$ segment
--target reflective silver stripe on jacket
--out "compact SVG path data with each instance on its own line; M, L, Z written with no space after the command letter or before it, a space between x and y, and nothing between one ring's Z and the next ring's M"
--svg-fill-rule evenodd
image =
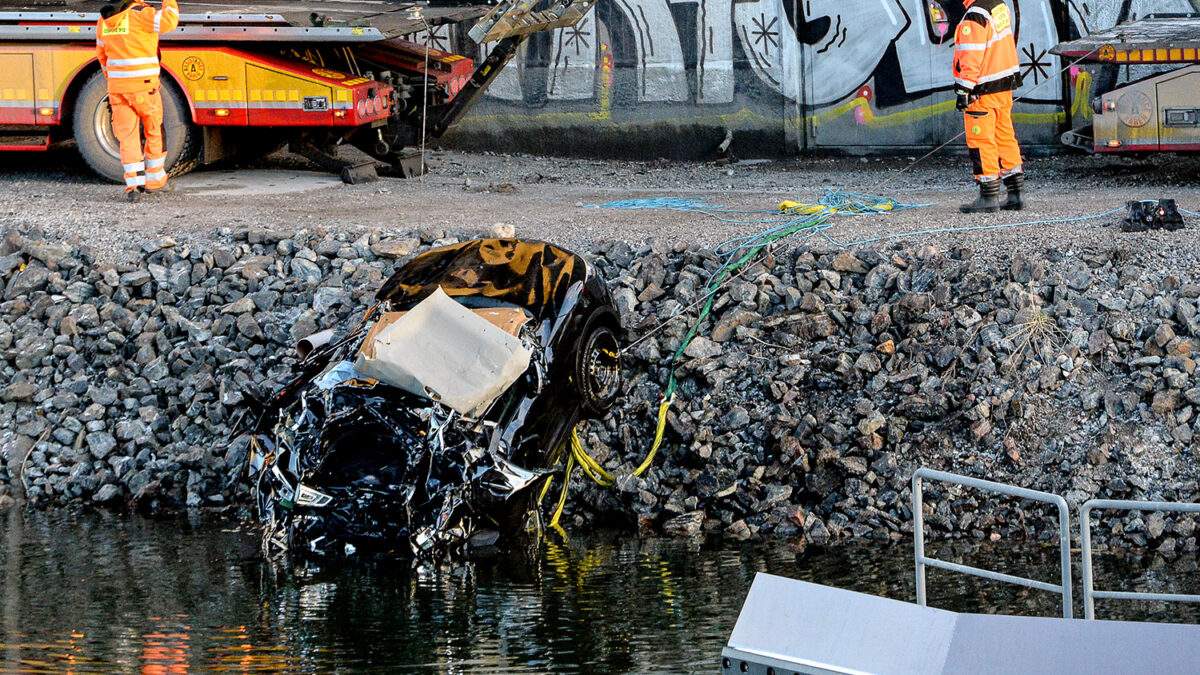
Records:
M1020 72L1020 66L1018 65L990 75L979 78L977 84L988 82L1005 78Z
M143 57L123 59L110 59L106 62L108 66L123 66L146 65L158 65L158 58L153 56L149 57Z
M131 78L155 76L159 75L160 70L158 67L133 71L122 71L112 72L107 75L111 78Z

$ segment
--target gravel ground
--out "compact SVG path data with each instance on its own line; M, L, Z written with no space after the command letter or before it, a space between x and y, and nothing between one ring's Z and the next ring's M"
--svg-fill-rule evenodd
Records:
M635 244L656 239L661 243L694 242L710 245L763 227L728 223L680 211L591 209L583 205L646 197L695 197L733 209L772 210L783 199L813 200L827 188L881 193L904 202L932 205L888 216L838 219L830 234L845 243L901 232L1083 217L1122 207L1130 199L1174 197L1182 208L1200 211L1200 159L1165 156L1137 159L1065 155L1030 159L1027 164L1030 207L1025 212L969 216L957 212L957 206L974 195L964 158L933 156L905 171L917 157L865 158L805 158L782 161L751 160L732 164L610 161L436 152L430 155L431 173L422 180L392 178L357 186L336 184L297 192L214 194L188 186L213 175L202 171L176 181L177 191L132 204L124 202L119 188L93 177L69 145L43 154L14 154L0 180L0 210L9 224L40 227L48 237L91 246L99 261L117 262L129 259L137 244L166 235L201 242L220 228L294 231L304 228L357 231L375 228L385 233L443 229L461 236L490 233L496 223L511 224L519 236L536 237L586 251L600 241L621 237ZM904 245L967 246L982 254L1090 248L1169 252L1198 248L1194 227L1175 233L1127 234L1112 227L1120 215L1100 219L965 233L924 234ZM285 172L312 168L297 157L279 153L247 167Z

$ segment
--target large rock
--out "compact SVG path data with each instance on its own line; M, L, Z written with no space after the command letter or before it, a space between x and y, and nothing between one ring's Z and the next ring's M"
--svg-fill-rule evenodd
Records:
M397 259L404 258L412 254L420 246L420 240L415 238L402 238L400 239L393 239L381 240L370 246L370 251L375 255L387 259Z
M50 273L48 269L40 265L26 267L26 269L14 275L6 288L5 299L11 299L30 294L43 289L49 281Z
M832 268L838 272L863 274L867 273L869 268L865 263L852 253L846 252L837 254L832 263Z
M314 285L320 282L323 276L320 267L315 263L298 257L293 259L290 265L291 275L296 278L302 279L307 282Z
M40 261L46 265L49 269L56 269L62 261L71 255L71 249L65 245L52 243L40 242L36 243L27 244L26 251L31 257Z
M102 460L106 458L117 446L117 441L110 433L97 431L88 433L85 439L87 446L93 457Z
M719 355L723 352L721 345L709 339L702 336L695 336L684 351L684 355L694 358L711 358Z
M28 402L33 400L34 395L38 390L38 386L32 382L15 382L0 389L0 399L11 402Z

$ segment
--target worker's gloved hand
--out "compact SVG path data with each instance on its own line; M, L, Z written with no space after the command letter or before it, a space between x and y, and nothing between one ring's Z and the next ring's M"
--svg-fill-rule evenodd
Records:
M955 106L956 110L962 112L967 110L974 97L972 97L969 91L962 89L955 89L956 99L956 104Z

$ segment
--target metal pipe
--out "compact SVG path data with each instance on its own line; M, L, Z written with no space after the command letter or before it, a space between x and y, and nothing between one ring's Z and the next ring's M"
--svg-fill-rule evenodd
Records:
M333 337L334 329L327 329L313 334L298 341L296 345L296 350L301 359L306 358L312 351L329 343Z
M926 593L926 585L924 545L924 525L923 518L922 469L915 472L912 479L913 503L915 561L916 569L916 583L917 603L921 606L927 606Z
M966 476L924 468L919 468L913 476L914 532L917 596L919 605L925 605L925 567L929 565L949 570L1059 593L1062 597L1064 618L1072 618L1072 593L1069 510L1065 500L1060 496L1048 493ZM924 556L924 544L921 482L924 478L1055 505L1058 509L1059 519L1061 584L1057 585L948 562Z
M1149 512L1159 511L1170 512L1200 513L1200 504L1196 503L1094 499L1086 502L1080 507L1081 535L1081 553L1083 569L1083 583L1085 619L1095 620L1094 599L1153 600L1175 602L1200 602L1200 595L1095 590L1094 585L1091 536L1091 511L1099 509L1104 509Z
M1104 599L1145 600L1153 600L1169 602L1177 602L1200 603L1200 595L1164 593L1141 592L1109 591L1097 590L1093 592L1093 597Z
M1080 511L1082 580L1084 599L1085 620L1094 620L1094 601L1091 548L1090 513L1093 508L1090 501L1082 505Z
M1063 587L1059 585L974 567L933 558L925 558L921 561L926 565L960 573L979 577L991 580L1005 582L1050 592L1061 593Z

